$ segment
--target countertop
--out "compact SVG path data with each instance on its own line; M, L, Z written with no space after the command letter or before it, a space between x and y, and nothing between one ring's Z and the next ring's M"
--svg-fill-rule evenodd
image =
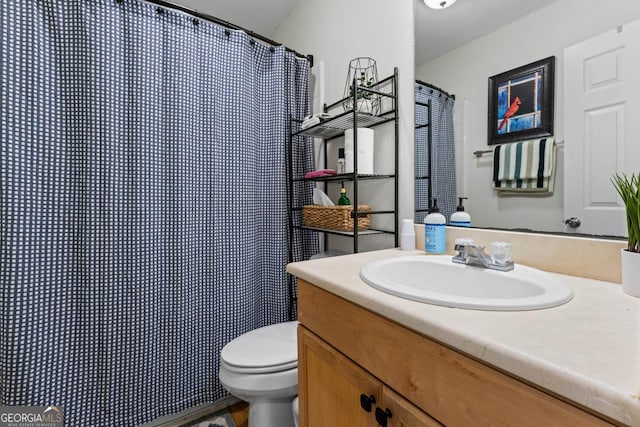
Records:
M574 298L563 306L540 310L512 312L482 311L451 308L410 301L381 292L366 285L359 277L360 268L368 262L391 257L425 254L419 250L403 252L397 248L294 263L287 265L288 272L343 298L366 308L397 323L539 386L626 424L640 427L640 299L624 294L619 284L551 273L569 283L574 291Z

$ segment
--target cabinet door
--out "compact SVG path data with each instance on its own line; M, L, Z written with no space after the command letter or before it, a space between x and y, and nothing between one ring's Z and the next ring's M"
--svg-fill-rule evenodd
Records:
M299 391L300 399L299 418L301 427L377 427L374 412L377 404L380 402L382 385L375 378L341 354L300 326L298 330L299 358ZM372 396L376 403L371 402L371 411L367 412L361 405L361 395L368 397Z
M441 427L442 425L434 419L386 386L383 386L383 393L381 409L389 410L391 415L388 419L387 427Z

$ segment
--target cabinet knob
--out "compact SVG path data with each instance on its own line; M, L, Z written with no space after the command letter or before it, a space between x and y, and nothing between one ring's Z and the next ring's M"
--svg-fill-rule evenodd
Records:
M372 395L367 395L363 393L363 394L360 395L360 404L362 408L363 409L367 412L371 412L373 406L376 402L376 398Z
M390 410L387 408L383 410L379 407L377 407L375 411L375 416L376 420L380 427L386 427L389 418L392 418L392 414Z

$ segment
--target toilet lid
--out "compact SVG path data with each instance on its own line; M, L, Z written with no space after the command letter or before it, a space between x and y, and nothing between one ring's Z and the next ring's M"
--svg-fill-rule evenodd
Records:
M297 368L297 320L268 326L253 330L238 337L225 345L221 352L221 359L227 369L235 372L256 373L276 372Z

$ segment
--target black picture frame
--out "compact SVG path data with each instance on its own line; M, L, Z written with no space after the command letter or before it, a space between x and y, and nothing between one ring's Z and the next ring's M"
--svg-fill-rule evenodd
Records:
M555 55L488 78L488 145L492 145L553 135L554 103L554 81Z

